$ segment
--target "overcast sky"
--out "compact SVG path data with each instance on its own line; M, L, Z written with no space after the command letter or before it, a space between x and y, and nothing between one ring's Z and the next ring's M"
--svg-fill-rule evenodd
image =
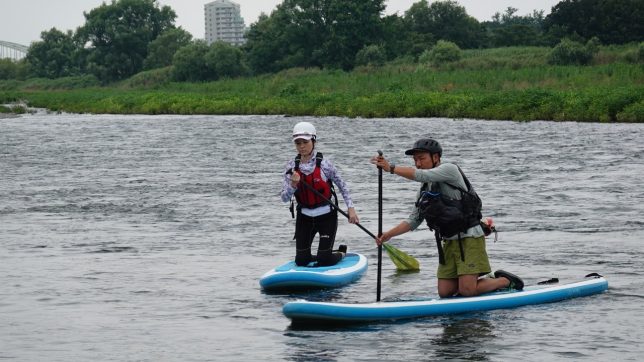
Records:
M40 33L53 27L63 31L74 30L85 23L83 12L87 12L105 2L110 4L112 0L0 0L0 40L22 44L27 46L33 41L40 40ZM466 8L467 13L481 21L490 20L494 13L499 12L503 13L507 7L513 7L518 9L517 15L524 15L531 14L533 10L544 10L546 15L559 0L456 0ZM196 38L204 38L204 5L211 0L158 0L158 4L171 6L177 14L176 25L190 32ZM258 17L262 12L269 14L281 0L232 0L241 5L241 12L247 26L256 21ZM402 16L416 0L386 0L386 14L398 13Z

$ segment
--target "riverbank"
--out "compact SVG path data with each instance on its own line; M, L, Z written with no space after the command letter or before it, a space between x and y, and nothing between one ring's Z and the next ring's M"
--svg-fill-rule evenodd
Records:
M139 74L121 83L104 87L47 87L41 82L31 86L27 83L0 84L0 102L23 100L31 106L76 113L142 114L274 114L361 117L436 117L517 120L541 120L595 122L644 122L644 67L640 64L621 61L614 48L606 48L590 66L555 66L546 64L547 48L508 48L466 51L461 61L437 67L401 62L378 67L360 67L351 72L313 69L293 69L270 75L223 80L206 83L174 83L169 81L169 68Z

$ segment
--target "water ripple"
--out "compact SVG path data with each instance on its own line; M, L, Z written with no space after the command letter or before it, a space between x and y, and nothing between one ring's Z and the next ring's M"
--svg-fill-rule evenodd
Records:
M422 119L359 119L265 116L179 116L38 114L0 119L0 284L0 333L4 337L1 358L24 360L381 360L489 360L640 359L644 319L641 288L644 199L640 180L644 170L644 133L641 125ZM289 138L293 125L301 120L313 121L319 132L318 146L336 165L350 187L362 225L376 232L378 195L377 170L367 161L379 149L399 165L414 165L402 152L418 137L435 137L444 145L444 160L460 164L483 199L485 215L495 217L500 239L487 245L493 269L509 269L532 283L551 278L576 279L594 271L606 276L611 284L608 293L554 304L472 314L321 330L292 327L280 311L285 302L301 298L324 301L372 302L376 295L376 247L368 235L341 219L336 240L369 257L369 271L356 283L334 290L294 293L263 293L257 282L262 273L294 256L293 219L279 197L282 168L296 154ZM421 261L420 273L399 274L385 256L383 262L382 299L386 301L435 298L437 257L430 233L425 226L391 241ZM384 227L389 228L408 215L418 184L384 174Z

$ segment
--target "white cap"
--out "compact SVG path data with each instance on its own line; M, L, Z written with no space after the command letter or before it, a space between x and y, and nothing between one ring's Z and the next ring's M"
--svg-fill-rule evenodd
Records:
M295 125L293 131L293 140L299 139L314 140L316 139L316 129L311 123L307 122L300 122Z

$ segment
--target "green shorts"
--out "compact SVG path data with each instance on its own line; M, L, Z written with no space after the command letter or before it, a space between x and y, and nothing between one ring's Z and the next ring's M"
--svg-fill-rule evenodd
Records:
M477 238L469 237L461 239L464 253L464 262L461 258L461 253L458 240L443 240L443 248L445 256L445 265L438 264L437 277L441 279L456 279L459 275L476 274L482 275L491 272L489 261L485 246L485 238L482 236Z

